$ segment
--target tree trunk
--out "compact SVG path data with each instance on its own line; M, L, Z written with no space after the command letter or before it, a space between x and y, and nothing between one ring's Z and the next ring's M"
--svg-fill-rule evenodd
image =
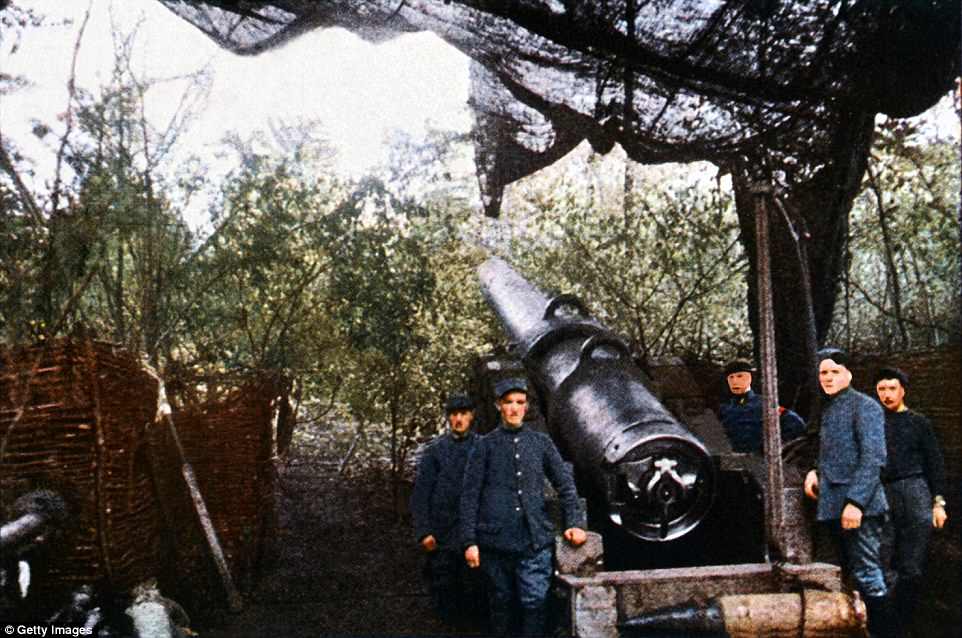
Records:
M898 271L895 262L895 248L888 225L888 212L884 205L884 199L879 183L870 165L868 171L870 184L876 199L878 216L883 244L888 282L891 290L894 315L901 341L898 351L909 348L909 338L902 311L902 297Z
M819 396L815 371L816 359L812 342L821 346L831 324L837 289L845 260L844 250L851 206L866 167L874 126L874 117L871 113L853 112L840 121L823 164L811 169L811 174L798 180L786 191L779 193L779 197L792 217L802 220L810 235L802 240L804 245L801 254L809 256L808 274L784 219L772 225L770 242L780 403L798 410L805 417L815 416ZM750 185L758 179L759 168L778 161L770 156L743 158L732 171L736 204L743 242L749 261L748 284L749 321L757 340L758 326L754 215ZM811 302L806 301L804 287L798 284L807 277L811 286Z
M118 343L122 343L129 344L124 313L124 241L122 237L118 237L116 260L116 278L113 291L115 312L115 338Z
M296 379L283 384L279 410L276 437L276 447L277 457L286 458L289 453L295 428L297 408L300 402L302 390ZM294 399L294 405L291 404L291 394Z

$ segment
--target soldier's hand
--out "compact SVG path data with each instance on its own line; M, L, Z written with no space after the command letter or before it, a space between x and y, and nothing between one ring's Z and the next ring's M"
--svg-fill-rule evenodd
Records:
M423 549L427 552L432 552L436 550L437 546L437 541L433 535L426 535L421 541L421 545Z
M945 510L943 506L937 505L934 506L932 511L933 515L933 524L934 528L938 529L942 529L947 519L947 515Z
M480 564L480 560L479 549L477 545L472 545L467 548L464 555L468 566L471 568L478 568Z
M856 529L860 527L862 519L862 511L857 507L850 503L845 506L842 512L841 521L841 525L843 529Z
M804 491L807 496L812 499L817 500L818 496L818 478L816 470L810 470L805 478L804 485Z
M582 529L577 527L573 527L566 530L563 535L566 540L571 544L576 547L584 544L587 538L586 532Z

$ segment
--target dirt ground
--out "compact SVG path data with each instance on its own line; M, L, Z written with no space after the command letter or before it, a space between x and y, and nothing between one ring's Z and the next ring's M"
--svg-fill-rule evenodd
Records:
M193 628L204 638L355 636L413 636L480 635L479 626L454 632L434 618L425 584L421 576L422 558L414 546L409 522L395 516L390 485L384 476L347 480L337 479L331 466L312 459L295 458L281 474L278 483L279 534L266 568L253 590L246 595L247 608L239 614L217 613ZM960 634L960 554L957 528L935 536L932 548L928 584L915 630L915 638L957 638Z
M236 615L221 613L209 627L195 627L203 638L231 638L279 636L294 638L335 635L441 636L447 631L432 615L428 593L421 577L421 559L412 543L410 525L394 515L389 481L367 480L339 480L329 468L298 458L282 472L279 483L279 533L267 566L253 591L247 595L247 609Z
M914 638L959 638L962 634L962 572L962 553L959 542L959 513L951 526L933 536L933 541L930 545L926 587L921 600L914 629Z

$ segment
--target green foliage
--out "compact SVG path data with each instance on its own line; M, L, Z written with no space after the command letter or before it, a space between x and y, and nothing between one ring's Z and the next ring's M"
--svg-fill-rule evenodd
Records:
M191 115L185 111L169 130L154 131L143 116L151 84L129 74L130 39L120 41L116 73L99 93L76 92L74 127L60 146L70 175L43 193L25 193L14 179L26 166L14 152L5 150L0 196L0 328L9 342L63 334L80 327L144 353L162 370L270 375L295 396L301 420L343 466L384 463L400 474L415 443L443 429L441 407L446 393L467 388L474 360L504 341L503 332L481 296L475 272L491 247L543 290L578 294L597 318L625 337L640 360L673 356L718 361L749 350L744 256L730 186L706 167L637 167L616 156L603 158L581 153L514 186L506 201L504 219L496 222L480 217L467 138L436 130L423 139L395 138L391 165L378 176L352 183L331 176L331 152L317 123L301 122L226 144L238 167L225 178L210 209L210 230L202 235L187 224L187 203L206 184L203 164L169 162ZM835 322L838 334L864 350L934 344L958 337L958 164L954 143L929 140L913 122L882 124L864 191L853 213L845 322ZM189 91L203 93L200 77ZM38 135L53 130L38 123Z
M13 342L26 340L42 331L43 326L38 324L39 318L32 312L31 301L34 293L32 284L39 278L40 261L36 258L37 248L41 247L45 239L44 229L37 226L23 210L20 199L5 183L0 182L0 325L3 337Z
M958 139L939 139L920 122L911 120L886 120L877 125L875 142L861 193L855 203L850 222L847 279L840 288L838 307L843 311L834 323L833 338L855 349L885 353L935 346L958 339L960 266L958 212L959 198Z
M435 286L433 274L428 270L427 251L431 248L417 235L416 220L395 209L385 189L376 181L366 181L327 219L341 240L332 257L332 291L336 298L335 314L355 349L376 351L394 365L400 364L411 349L424 347L423 337L416 332L415 325L418 309L429 303Z
M53 144L57 169L52 183L42 192L28 193L21 178L29 165L4 152L4 172L18 197L17 209L5 210L4 225L10 239L3 251L12 259L5 266L2 296L11 302L1 317L4 338L12 342L54 336L81 328L147 354L154 363L172 346L171 321L177 316L182 297L171 294L187 275L183 268L194 240L179 211L173 209L169 195L173 189L166 181L168 153L183 128L189 109L174 117L166 130L155 130L145 118L145 103L153 82L136 77L130 69L134 36L114 36L115 64L108 81L94 93L72 86L64 130ZM203 92L205 77L200 73L189 79L183 101L189 104ZM50 135L53 128L37 121L33 132L43 139Z
M415 207L391 194L381 182L367 179L325 220L330 236L338 241L331 247L330 310L350 346L350 353L341 362L347 370L347 386L342 394L353 416L367 427L368 455L380 449L399 472L414 442L426 433L435 433L444 396L454 388L464 387L472 359L486 347L484 336L491 333L478 318L483 302L476 286L464 286L484 256L451 233L457 226L450 205L437 209L421 201ZM462 208L459 217L464 222L472 212ZM388 425L379 431L375 424Z
M189 364L217 370L266 370L289 376L312 366L317 352L328 349L333 327L322 311L326 292L323 276L329 264L328 237L321 220L333 210L343 189L337 181L326 179L307 179L303 174L308 164L272 159L234 141L240 168L226 179L215 213L216 229L195 252L189 310L184 316L184 348L192 351ZM312 165L323 175L323 164ZM302 160L308 155L308 149L301 149Z
M4 337L11 342L62 335L79 328L142 353L167 374L207 377L240 373L271 376L293 393L307 421L331 427L331 417L349 425L331 429L350 433L345 445L362 438L361 460L384 460L399 472L413 443L437 430L440 404L451 387L465 387L465 374L491 331L463 314L480 315L482 302L476 287L463 285L483 256L459 239L459 229L472 215L464 200L443 189L424 199L411 194L441 169L413 162L406 169L399 163L384 183L372 178L353 185L331 177L331 152L315 122L276 126L249 139L230 138L225 142L238 167L226 177L210 210L211 229L205 236L193 233L186 222L186 202L205 185L204 166L191 162L175 166L166 161L190 117L184 112L176 130L154 131L143 116L151 84L129 74L130 38L119 40L116 74L95 94L78 89L73 102L73 125L59 142L66 176L40 197L39 215L33 215L13 181L2 181L4 206L2 288ZM18 165L4 174L16 178Z
M636 355L643 359L681 355L696 359L719 359L750 346L745 300L744 270L748 267L738 241L738 228L731 193L708 180L702 166L691 173L654 168L643 169L614 158L602 161L592 158L572 166L573 174L528 183L512 216L519 231L511 242L510 260L544 288L577 294L587 303L592 313L610 328L626 337Z

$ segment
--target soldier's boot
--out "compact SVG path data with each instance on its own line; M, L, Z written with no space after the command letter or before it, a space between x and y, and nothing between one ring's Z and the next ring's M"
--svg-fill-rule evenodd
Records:
M440 593L437 608L438 615L445 624L450 626L455 624L457 620L457 610L456 603L449 592Z
M490 627L490 635L499 638L507 637L509 635L510 613L506 610L492 610L489 617Z
M899 578L896 588L896 609L902 637L905 638L909 636L921 590L921 578Z
M887 596L865 596L864 599L868 616L868 630L870 638L899 638L898 621L891 598Z
M546 618L544 605L523 609L522 620L522 633L523 637L542 638L546 635Z

